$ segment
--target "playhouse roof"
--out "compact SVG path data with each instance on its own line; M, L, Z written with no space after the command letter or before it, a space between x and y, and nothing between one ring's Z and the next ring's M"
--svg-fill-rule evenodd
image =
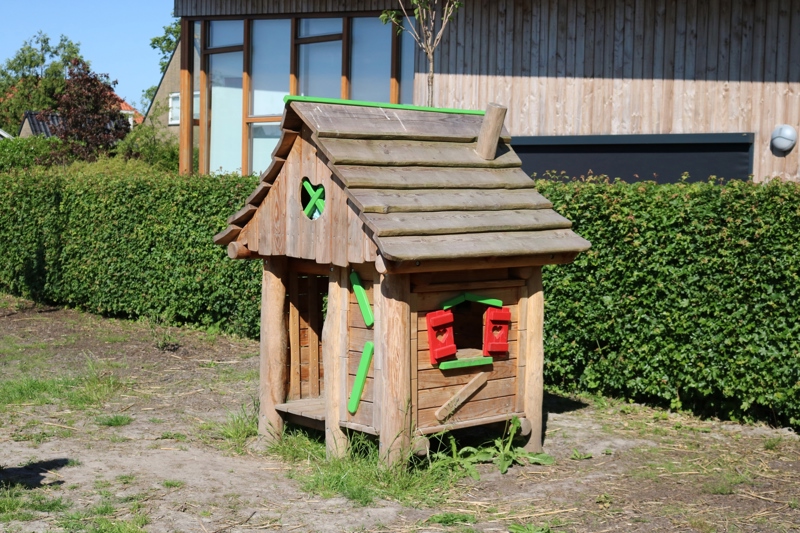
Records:
M442 109L288 96L282 123L282 136L273 153L271 166L260 176L262 183L247 200L247 206L229 218L230 227L213 238L216 243L224 245L236 238L268 193L270 184L276 179L303 125L309 128L314 142L343 188L377 246L380 255L389 261L414 261L441 259L525 256L586 251L591 244L571 230L571 222L554 211L550 202L535 190L533 180L521 170L521 161L511 148L507 130L503 130L495 159L486 161L474 151L484 112Z

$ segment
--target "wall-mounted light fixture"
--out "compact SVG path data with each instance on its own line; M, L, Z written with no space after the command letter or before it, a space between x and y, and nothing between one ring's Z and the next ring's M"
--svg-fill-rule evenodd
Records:
M786 124L776 126L771 135L771 141L770 146L774 155L779 156L784 156L792 150L796 144L798 135L795 128Z

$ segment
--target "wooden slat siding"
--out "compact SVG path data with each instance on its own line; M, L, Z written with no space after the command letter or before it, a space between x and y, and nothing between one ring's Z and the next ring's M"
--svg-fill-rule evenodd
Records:
M349 236L349 227L347 197L339 182L329 175L326 193L326 206L330 210L329 219L330 228L329 233L329 245L331 249L330 262L335 265L345 267L348 263L347 253ZM327 160L323 154L317 153L320 160L320 166L329 172Z
M490 189L503 188L509 189L534 188L536 184L525 172L518 168L496 169L475 169L466 174L463 169L439 167L382 167L335 165L336 176L349 188L404 189L428 188L435 189L460 188L486 188Z
M466 405L475 401L483 400L507 396L516 395L516 379L513 377L509 378L490 380L483 387L470 397L469 401L461 405ZM421 410L440 407L464 386L460 384L455 385L442 387L434 389L426 389L419 392L419 409ZM472 377L482 370L473 368Z
M323 185L325 192L325 207L320 217L315 220L309 220L309 225L314 229L314 242L312 248L312 257L318 264L331 264L333 256L332 243L334 227L333 214L338 209L342 209L342 205L336 205L333 201L335 196L332 189L339 189L331 178L331 172L327 165L320 161L315 151L314 157L315 161L314 176L309 176L313 185Z
M685 95L684 99L676 101L681 117L679 127L683 133L698 133L696 126L695 105L697 82L685 80L694 80L697 39L697 0L688 0L687 9L687 16L686 39L684 51L682 86L681 94Z
M450 386L460 386L466 384L477 371L492 369L488 379L493 380L512 378L517 374L517 359L496 360L491 366L448 370L446 373L436 368L418 369L417 373L418 379L418 390L420 391ZM422 338L422 332L421 331L418 340Z
M356 2L333 2L326 0L303 0L303 2L266 0L240 0L236 1L226 0L207 1L187 0L176 0L174 4L174 12L176 17L234 16L279 14L294 13L311 13L368 12L397 8L397 2L389 0L368 0Z
M322 358L320 355L320 345L319 332L321 332L322 322L321 296L320 293L319 281L327 283L327 278L320 279L316 276L311 275L308 279L309 325L309 337L308 342L310 354L309 366L310 370L309 380L310 388L310 396L316 397L320 395L320 369Z
M382 303L383 297L381 284L382 280L382 275L375 270L369 275L360 272L362 280L372 280L372 293L370 299L372 305L374 321L373 328L375 335L375 347L372 364L374 375L376 379L375 388L375 399L377 406L373 414L372 424L380 435L382 424L382 413L385 383L384 364L386 349L386 344L381 344L381 341L387 330L387 325L382 318L384 309Z
M301 372L300 368L301 364L300 329L300 319L298 307L299 302L298 281L296 274L290 274L288 290L289 292L289 318L288 322L289 332L289 346L290 356L289 385L288 400L299 400L301 397Z
M417 425L418 405L419 405L418 396L419 387L418 376L418 350L419 334L417 325L418 323L418 315L416 311L410 310L409 320L410 344L410 351L409 355L410 363L410 373L411 411L411 420L410 420L412 432L416 429Z
M488 211L510 209L547 209L553 205L532 188L519 191L493 190L472 190L468 189L428 190L423 189L399 191L368 189L347 190L350 199L362 213L362 219L372 213L386 213L481 210Z
M510 414L514 412L514 396L510 395L497 398L468 402L464 405L449 418L447 422L454 424L459 422L472 421L482 418L497 415ZM440 422L436 419L435 414L436 408L420 409L418 413L418 428L423 431L427 428L440 425Z
M420 213L369 214L364 217L367 225L377 237L412 235L439 235L446 234L525 230L538 230L570 228L573 223L552 210L539 209L537 210L488 211L455 211Z
M348 207L347 212L348 225L347 258L349 264L360 264L364 262L364 250L363 241L364 237L362 228L363 224L358 215L362 211L348 198L346 202Z
M442 303L463 293L463 290L455 290L436 293L427 292L425 293L412 293L410 297L410 301L415 311L419 313L433 311L441 308ZM482 289L474 289L470 291L473 294L484 297L500 299L504 304L504 306L509 306L512 314L512 322L516 322L518 318L516 314L516 304L518 297L518 289L513 287L501 289L496 288ZM419 320L419 331L426 329L424 317L420 315Z
M547 230L535 232L523 231L500 233L487 233L432 236L379 237L383 257L392 261L416 260L420 261L445 258L457 258L467 259L474 258L550 254L574 251L584 251L589 249L590 243L569 230Z

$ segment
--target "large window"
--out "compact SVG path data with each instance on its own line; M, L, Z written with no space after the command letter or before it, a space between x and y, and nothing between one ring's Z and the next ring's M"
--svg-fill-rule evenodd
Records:
M288 94L412 104L415 44L409 36L397 34L392 25L382 25L376 13L349 17L320 16L285 18L255 18L243 20L192 21L194 58L191 63L193 91L197 91L194 128L199 151L199 172L226 172L259 173L266 169L280 136L280 122L284 107L283 98Z

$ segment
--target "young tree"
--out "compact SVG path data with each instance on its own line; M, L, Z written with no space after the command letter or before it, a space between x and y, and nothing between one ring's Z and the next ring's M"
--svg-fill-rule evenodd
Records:
M86 62L75 58L70 64L63 92L59 95L56 109L60 116L60 123L55 129L55 134L65 142L68 151L77 158L87 160L94 160L99 153L107 152L130 131L130 125L127 118L120 111L121 101L113 89L117 82L109 80L108 74L98 74L91 71Z
M24 112L28 110L37 111L55 107L58 96L64 89L67 68L73 59L81 59L79 43L75 43L62 35L58 43L52 45L49 37L40 31L33 38L24 42L22 47L0 67L0 128L14 133L20 126Z
M437 14L439 10L439 0L409 0L417 23L412 18L404 4L404 0L400 0L401 10L384 10L380 16L381 21L385 24L391 22L396 26L398 33L405 31L409 33L426 55L428 60L427 97L427 104L430 108L433 105L434 59L436 50L447 26L458 9L463 6L463 2L456 0L442 0L441 15L441 21L437 22ZM403 27L403 16L409 21L409 28Z

